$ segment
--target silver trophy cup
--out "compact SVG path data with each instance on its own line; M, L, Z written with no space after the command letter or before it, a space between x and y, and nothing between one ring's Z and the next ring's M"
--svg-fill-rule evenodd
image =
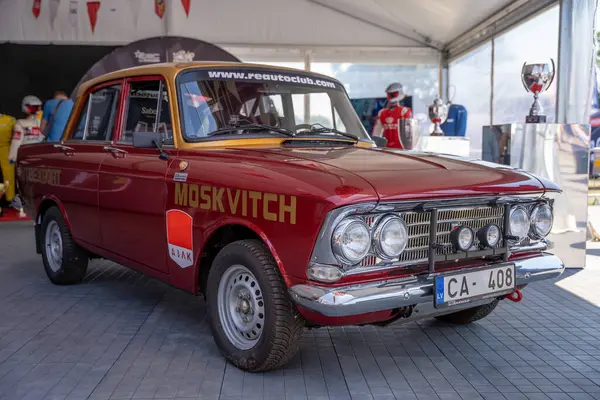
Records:
M433 104L429 105L428 110L429 117L431 121L434 125L430 136L444 136L444 132L441 128L441 124L445 122L448 116L449 106L443 103L443 100L438 97L434 100Z
M546 117L543 113L543 109L539 100L539 94L545 91L550 87L555 75L555 64L553 59L550 59L551 65L544 63L538 63L530 64L524 63L521 74L522 83L527 91L533 93L534 97L534 101L530 109L529 114L526 118L527 123L546 123Z

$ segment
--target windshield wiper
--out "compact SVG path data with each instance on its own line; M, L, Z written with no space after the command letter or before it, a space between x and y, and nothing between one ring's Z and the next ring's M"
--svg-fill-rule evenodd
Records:
M358 137L352 134L340 131L334 128L326 127L319 123L315 123L310 125L311 129L303 132L299 132L296 134L309 134L330 133L334 133L351 139L357 142L360 141Z
M273 132L284 135L292 137L296 136L296 133L291 130L284 128L276 127L268 125L260 124L255 124L253 123L251 124L231 125L217 130L207 134L207 137L214 136L231 134L232 132L239 131L266 131Z

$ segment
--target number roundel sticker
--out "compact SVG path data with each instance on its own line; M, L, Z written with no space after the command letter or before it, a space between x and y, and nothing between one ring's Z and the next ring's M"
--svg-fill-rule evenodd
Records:
M180 210L168 210L166 214L167 230L167 237L169 256L176 264L182 268L186 268L193 265L193 218L188 214Z

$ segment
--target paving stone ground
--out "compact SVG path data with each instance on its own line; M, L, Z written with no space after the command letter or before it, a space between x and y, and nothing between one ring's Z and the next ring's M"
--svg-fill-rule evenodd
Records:
M388 327L344 327L306 331L299 355L282 370L259 374L244 373L224 361L213 342L206 320L205 304L202 300L108 261L92 261L84 284L67 287L54 286L46 278L40 258L34 251L32 226L28 223L3 223L0 227L0 399L14 400L189 399L441 399L445 400L472 399L600 399L600 263L595 260L584 270L568 271L560 279L526 288L522 303L503 302L489 318L469 326L450 326L431 320Z

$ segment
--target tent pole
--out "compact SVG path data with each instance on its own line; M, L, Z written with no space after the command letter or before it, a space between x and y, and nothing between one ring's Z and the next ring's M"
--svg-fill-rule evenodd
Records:
M308 124L309 122L310 124L310 95L305 93L304 98L304 123ZM311 51L309 50L305 50L304 55L304 67L305 71L310 71L311 69Z

